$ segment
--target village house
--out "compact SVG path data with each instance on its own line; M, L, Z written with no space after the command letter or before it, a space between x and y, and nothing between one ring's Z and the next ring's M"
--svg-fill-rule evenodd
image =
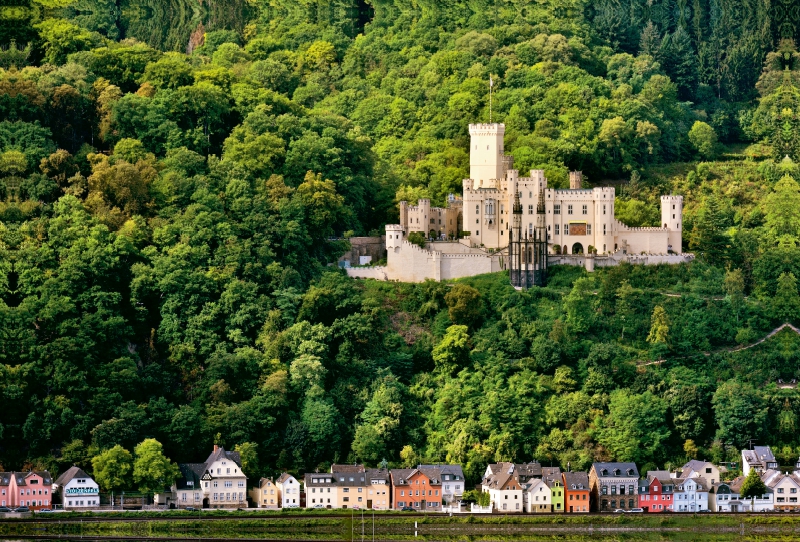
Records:
M674 512L697 512L709 509L708 498L709 500L709 490L705 478L701 477L691 477L687 478L677 478L673 479L674 486L673 503L671 510Z
M564 504L564 488L561 473L553 473L555 474L545 476L542 478L551 491L551 505L552 511L557 513L564 512L565 509Z
M207 508L241 508L247 506L246 494L247 476L242 472L241 461L239 452L227 451L222 446L214 445L213 450L204 463L189 463L179 464L180 476L172 486L169 501L158 504L172 505L184 508L188 506Z
M415 469L390 469L392 492L392 507L397 510L408 507L423 511L437 512L442 510L442 506L461 499L463 492L464 482L463 473L459 465L419 465ZM447 491L443 488L447 485L452 486ZM443 480L444 476L449 477L447 481Z
M48 471L30 471L26 472L0 472L0 503L4 506L11 508L25 506L34 511L52 506L52 479Z
M418 465L417 468L428 471L434 477L442 480L442 503L446 506L461 501L465 488L465 478L461 466L456 464L439 464L437 465Z
M84 509L100 506L99 493L99 486L90 476L77 466L73 466L60 475L52 485L52 492L59 496L63 509Z
M705 483L712 485L722 480L722 476L728 471L725 467L719 467L710 462L695 460L691 460L684 465L675 473L670 474L674 478L694 478L701 477L705 479Z
M739 492L740 484L734 486L733 482L717 482L710 487L709 492L709 509L713 512L738 512L743 511L742 503L739 499Z
M524 485L524 497L526 512L531 513L550 513L552 510L552 491L545 480L540 478L534 478Z
M765 472L761 477L766 486L772 491L775 510L793 510L800 507L800 503L798 503L798 497L800 497L800 480L795 474L783 473L779 471L770 469Z
M593 464L589 473L589 480L591 491L591 507L593 511L606 512L612 512L617 509L628 510L638 507L637 489L639 485L639 472L634 462L598 462Z
M391 487L389 471L385 468L369 469L366 471L367 487L367 509L383 510L387 510L391 508Z
M490 505L494 511L506 513L518 513L524 511L523 492L519 474L516 465L512 463L504 462L488 465L481 484L481 490L490 495Z
M300 499L301 489L300 484L296 478L285 472L279 476L275 483L279 490L282 508L296 508L300 506L301 498Z
M339 508L353 508L358 509L366 507L366 472L363 465L347 465L335 464L331 466L331 472L337 485L339 492Z
M638 497L639 507L646 512L656 513L671 510L673 505L674 481L670 476L670 473L666 471L648 471L646 478L642 479L639 485L639 492Z
M743 476L747 476L751 469L755 469L760 475L766 471L772 469L778 469L778 463L770 447L768 446L755 446L750 450L742 450L741 454L742 458L742 468Z
M338 487L332 473L306 473L304 477L304 484L306 495L306 508L340 508Z
M587 472L563 472L562 477L564 487L565 511L569 513L588 513L590 500L589 480Z
M266 478L262 477L259 481L256 486L251 489L249 493L250 499L257 508L265 508L278 509L280 506L280 489L275 483L272 478Z

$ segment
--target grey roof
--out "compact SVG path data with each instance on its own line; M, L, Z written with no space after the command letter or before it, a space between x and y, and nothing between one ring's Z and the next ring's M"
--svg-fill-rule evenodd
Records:
M588 473L584 472L564 472L563 476L565 488L569 490L582 490L580 489L589 490L589 482Z
M430 470L435 469L439 471L441 475L448 474L458 476L457 479L464 480L464 476L461 465L455 464L438 464L436 465L418 465L417 468L421 470Z
M407 485L407 479L417 470L412 468L413 469L391 469L390 472L391 481L393 486L402 485Z
M373 480L382 480L388 483L390 479L390 477L388 469L367 469L366 474L366 478L368 483L372 483Z
M0 486L7 486L10 484L10 480L12 473L8 472L0 472Z
M176 481L176 488L180 490L185 489L199 489L201 486L201 479L206 470L206 463L184 463L178 465L180 472L180 476Z
M241 460L239 452L233 451L226 451L224 447L215 445L214 449L207 459L204 463L179 463L180 477L176 480L175 485L177 489L191 489L200 488L200 482L203 476L210 471L211 466L215 461L222 460L228 460L233 461L241 470Z
M598 477L639 477L639 473L635 463L631 462L597 462L592 464L592 468ZM607 473L603 474L604 469ZM617 475L616 471L620 471Z
M77 466L73 466L60 475L54 483L60 486L64 486L72 480L76 478L83 478L92 479L87 473Z
M209 456L205 462L205 463L208 468L214 462L218 460L230 460L235 462L240 469L241 467L241 460L239 452L233 451L227 451L221 446L215 446L215 448Z
M311 487L332 487L337 485L335 476L331 473L324 472L322 473L306 473L304 476L304 484L306 488Z
M294 477L290 474L286 472L283 472L278 478L275 483L280 484L284 483L284 482L290 478Z
M663 470L656 470L654 471L647 471L647 479L651 480L656 478L663 483L664 482L673 482L669 471Z

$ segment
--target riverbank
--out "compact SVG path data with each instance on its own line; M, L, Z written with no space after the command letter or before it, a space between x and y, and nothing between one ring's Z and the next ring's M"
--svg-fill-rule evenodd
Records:
M575 541L584 540L669 540L680 541L755 540L786 541L800 539L800 516L787 515L741 514L656 515L632 514L512 516L479 516L407 515L386 512L378 513L352 511L323 514L303 511L294 513L262 512L256 517L247 512L239 512L250 516L236 517L234 512L204 512L205 517L166 515L148 517L140 513L126 513L129 517L120 517L56 514L24 520L0 520L0 539L77 540L209 540L264 541L303 540L316 541L369 540L389 542L407 540L430 542L553 540Z

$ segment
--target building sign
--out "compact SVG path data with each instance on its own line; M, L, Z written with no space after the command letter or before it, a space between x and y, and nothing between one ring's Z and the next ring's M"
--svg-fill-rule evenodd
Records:
M98 488L86 487L76 487L72 488L67 488L65 492L66 495L93 495L99 493Z
M569 222L569 235L587 235L587 226L585 222Z

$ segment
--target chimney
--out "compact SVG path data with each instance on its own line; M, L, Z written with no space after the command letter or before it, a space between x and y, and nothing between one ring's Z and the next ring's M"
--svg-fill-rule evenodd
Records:
M214 444L213 451L215 453L217 453L219 449L219 446L216 444Z

